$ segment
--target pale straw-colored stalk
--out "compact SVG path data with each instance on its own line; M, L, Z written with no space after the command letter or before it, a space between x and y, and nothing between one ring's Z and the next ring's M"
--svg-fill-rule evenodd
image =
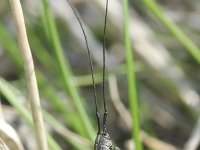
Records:
M43 120L40 102L38 88L35 74L33 61L31 52L27 36L26 31L24 20L23 13L21 5L20 0L9 0L11 6L14 19L16 27L17 38L18 40L20 51L23 60L25 73L26 77L28 93L32 114L35 129L36 133L36 140L38 144L38 150L48 150L47 142L46 138L46 134Z
M7 146L1 138L0 136L0 150L9 150Z

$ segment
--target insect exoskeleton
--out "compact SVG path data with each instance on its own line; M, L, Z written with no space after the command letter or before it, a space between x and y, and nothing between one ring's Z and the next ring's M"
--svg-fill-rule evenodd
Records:
M110 137L108 133L103 133L102 131L99 135L98 133L95 143L95 150L112 150L112 143Z
M105 133L101 132L101 133L97 135L95 142L95 150L112 150L112 149L114 150L121 150L117 147L113 148L115 149L112 148L112 144L110 137L108 133Z

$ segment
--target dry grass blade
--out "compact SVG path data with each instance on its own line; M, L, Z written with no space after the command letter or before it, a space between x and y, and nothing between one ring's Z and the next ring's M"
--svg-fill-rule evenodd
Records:
M17 134L13 128L7 123L4 120L2 107L1 102L0 100L0 150L6 150L7 147L7 149L20 150L24 150L24 149L20 140Z
M32 113L33 119L35 124L36 134L37 137L36 140L38 144L38 149L41 150L48 150L47 142L46 139L46 135L43 120L40 103L39 94L36 79L35 74L33 61L31 52L27 36L26 31L23 14L20 1L18 0L10 0L10 4L12 9L12 11L16 26L17 36L20 48L20 52L21 54L23 59L25 72L26 76L28 91Z
M13 128L7 123L3 120L0 120L0 137L4 142L10 150L24 150L24 149L20 140L17 134ZM0 149L1 150L1 147Z
M94 145L90 142L92 141L90 141L84 137L81 136L73 132L67 128L63 125L59 123L52 117L49 114L45 113L44 112L44 116L46 120L49 123L52 128L54 130L59 134L64 137L64 138L70 140L68 141L73 141L73 142L82 146L87 146L87 149L93 146ZM52 125L53 123L53 126L51 126Z
M125 124L127 128L131 130L132 125L131 120L131 116L130 114L121 101L120 98L119 94L118 89L116 78L114 75L110 75L108 79L109 83L109 92L110 90L111 99L115 108L123 121ZM141 136L142 142L148 146L149 147L156 150L177 150L179 149L172 145L157 139L153 137L152 137L145 132L143 131L141 131Z
M1 98L0 101L0 121L1 119L4 120L4 118L2 109Z
M2 139L0 137L0 150L10 150L8 148Z
M200 143L200 118L199 118L196 124L196 126L195 126L189 139L186 143L184 149L185 150L197 150Z

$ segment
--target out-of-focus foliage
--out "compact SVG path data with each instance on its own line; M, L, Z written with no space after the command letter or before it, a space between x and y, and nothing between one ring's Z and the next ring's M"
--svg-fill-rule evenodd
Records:
M135 61L135 66L139 108L140 123L142 130L142 140L145 146L144 149L154 149L171 150L168 148L191 150L199 147L200 134L198 130L200 126L198 121L200 104L199 92L200 72L198 59L199 57L200 23L199 10L200 1L196 0L176 0L170 1L164 0L156 1L148 0L142 1L136 0L132 0L129 7L130 11L129 25ZM57 56L47 27L46 16L42 7L42 1L38 0L22 0L28 36L34 59L41 99L44 110L50 114L47 123L49 127L49 132L63 149L90 149L92 144L93 129L91 129L91 136L86 129L76 103L75 98L81 101L80 106L86 113L90 127L96 129L95 109L94 105L88 58L86 51L84 39L78 23L72 11L65 0L48 0L51 12L56 25L65 62L69 62L68 66L70 70L69 76L63 76L63 72L60 69ZM130 107L128 103L128 89L126 76L125 57L123 34L123 23L122 4L120 0L109 1L108 25L106 37L106 56L107 78L110 85L110 76L114 75L117 80L118 92L120 101L115 105L108 86L106 88L108 107L108 130L117 145L122 149L132 149L129 140L131 136L131 129L130 118L122 115L123 108L127 111ZM25 82L22 63L18 50L14 26L8 1L0 0L0 76L13 87L9 87L14 94L17 103L25 107L27 102ZM72 4L78 11L85 30L88 37L89 44L94 62L95 76L97 82L98 102L102 111L102 47L105 4L105 0L71 0ZM4 115L7 122L15 128L26 149L33 149L33 143L34 136L30 132L29 124L24 123L18 113L16 113L17 107L12 105L3 91L0 91L0 97L3 104ZM66 82L65 77L71 85L66 88ZM159 147L158 140L162 141L163 147ZM60 130L56 130L55 124L58 125ZM153 2L156 2L159 8L156 8ZM150 135L156 142L150 141ZM116 108L122 104L126 107ZM195 47L195 52L190 52ZM164 147L167 142L169 147ZM74 144L79 141L81 144ZM14 113L16 117L12 117Z

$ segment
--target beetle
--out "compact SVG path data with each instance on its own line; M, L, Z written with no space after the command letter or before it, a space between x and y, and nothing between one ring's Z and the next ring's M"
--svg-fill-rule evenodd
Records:
M95 141L94 150L121 150L117 147L114 147L113 149L112 142L108 133L99 132L101 133L97 134L96 140Z
M71 8L76 17L78 21L84 36L89 60L90 69L92 78L93 88L94 99L96 111L96 116L98 128L98 130L94 145L94 150L121 150L117 147L113 147L111 139L106 129L107 111L106 105L105 90L105 43L107 19L108 9L108 0L106 0L106 7L104 24L103 37L103 101L104 107L103 126L103 131L101 131L101 123L100 119L99 110L97 103L96 88L96 86L94 78L93 63L92 61L89 47L86 34L80 19L78 15L75 10L70 3L69 0L66 0Z

